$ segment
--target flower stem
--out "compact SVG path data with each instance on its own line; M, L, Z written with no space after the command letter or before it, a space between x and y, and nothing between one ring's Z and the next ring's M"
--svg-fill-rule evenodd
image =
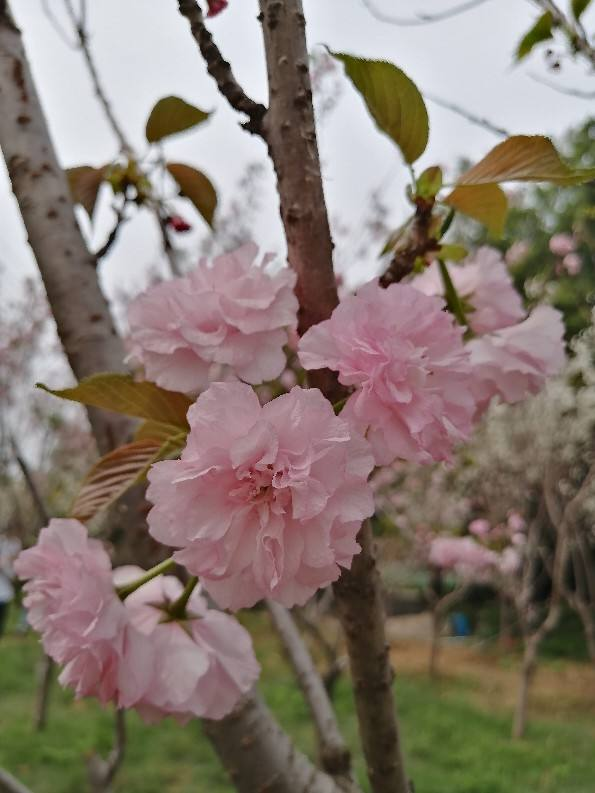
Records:
M180 597L172 604L168 611L171 617L181 619L186 616L186 607L194 589L198 582L198 578L195 576L191 576L186 583L184 590Z
M142 576L130 583L117 588L116 591L121 600L123 600L129 595L146 583L152 579L170 570L175 564L174 557L167 559L150 569Z

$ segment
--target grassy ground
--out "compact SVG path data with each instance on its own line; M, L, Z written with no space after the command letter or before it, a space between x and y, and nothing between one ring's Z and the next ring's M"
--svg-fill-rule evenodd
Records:
M595 793L595 674L586 666L566 661L546 662L536 682L533 718L526 741L514 743L509 738L511 707L516 676L516 662L460 646L446 646L442 658L444 675L439 682L429 683L425 671L427 647L410 641L395 651L394 662L401 672L395 685L410 771L419 793ZM36 793L83 793L86 789L84 758L95 749L106 752L110 744L112 717L92 702L74 702L56 686L53 691L49 726L43 735L32 732L34 672L40 651L33 636L0 639L0 764L17 776ZM116 793L229 793L230 787L197 723L181 728L169 720L156 727L146 727L133 714L129 719L129 743L126 761L115 786ZM267 701L304 750L312 752L308 718L299 692L279 655L275 640L257 615L258 651L265 670L263 686ZM337 711L348 741L356 746L356 728L348 680L339 683L336 700ZM360 760L356 758L358 774L363 772Z

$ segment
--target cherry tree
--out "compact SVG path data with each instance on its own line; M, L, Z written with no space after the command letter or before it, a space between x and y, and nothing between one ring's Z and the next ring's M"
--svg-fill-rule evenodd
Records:
M456 211L468 214L498 233L504 222L508 203L500 182L549 180L560 186L593 178L593 171L571 169L546 137L509 136L446 189L438 166L414 172L430 136L424 99L410 78L394 64L332 52L379 128L396 145L410 169L411 217L387 242L384 274L339 301L333 269L333 250L319 161L304 16L300 0L259 0L269 88L268 108L248 97L212 37L196 0L177 0L179 10L220 93L242 117L245 131L263 140L275 170L289 266L252 243L207 260L140 295L129 308L130 348L125 351L96 278L97 254L91 252L77 224L68 180L57 161L17 27L4 0L0 5L0 86L6 111L0 119L0 145L67 358L79 385L47 392L86 405L101 457L86 476L66 518L52 520L17 561L32 625L40 632L45 650L62 668L60 680L79 696L92 696L117 708L120 731L123 710L134 709L146 720L199 718L238 791L359 791L330 701L289 611L331 584L348 651L361 743L373 793L409 793L412 789L393 699L392 674L384 628L385 617L371 528L374 500L369 478L373 468L404 460L421 466L450 459L493 399L515 403L538 391L564 365L563 326L559 312L544 304L526 314L498 262L456 264L462 250L444 239ZM259 672L250 637L232 613L262 600L268 603L306 699L319 742L318 765L297 750L256 691ZM153 566L116 565L86 525L146 476L149 535L174 553ZM125 212L129 200L156 204L161 225L183 234L183 218L163 213L143 170L120 133L120 159L94 178L110 183ZM201 111L169 96L155 106L146 125L149 143L195 124ZM99 776L108 784L121 758L122 739ZM197 184L181 184L185 166L162 163L187 196ZM301 385L283 386L288 350ZM273 380L278 397L254 389ZM212 1L207 14L224 12L226 3ZM140 378L125 372L130 362L144 371ZM206 191L191 192L198 210Z

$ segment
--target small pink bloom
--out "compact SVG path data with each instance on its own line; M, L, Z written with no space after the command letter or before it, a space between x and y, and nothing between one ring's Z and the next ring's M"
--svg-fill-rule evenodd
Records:
M166 609L178 599L184 590L181 582L173 576L161 576L148 582L126 598L125 605L133 626L149 641L155 657L155 672L150 684L141 700L134 707L147 722L154 722L170 714L183 725L193 717L220 719L227 715L258 679L260 668L255 658L250 635L233 617L215 610L209 610L197 587L192 594L186 608L187 618L179 621L167 619Z
M562 265L563 267L570 276L578 275L581 271L582 267L582 260L579 254L574 252L570 252L563 258Z
M173 279L150 288L133 300L128 309L131 357L144 365L147 377L166 389L194 392L207 386L213 363L228 367L238 378L254 384L274 379L282 372L287 362L282 348L288 341L288 330L296 328L298 303L294 294L295 274L288 267L272 272L268 266L273 257L267 254L259 266L254 264L258 252L255 244L249 243L235 251L215 258L211 265L203 258L196 269L186 277Z
M525 314L521 299L513 284L505 263L499 251L485 246L480 248L461 265L452 264L449 268L449 274L459 295L472 310L468 311L467 317L471 330L479 335L513 325L523 318ZM438 265L435 261L419 276L411 282L413 286L426 294L443 296L444 291Z
M339 578L339 566L348 567L360 547L355 540L362 520L373 513L373 497L367 479L374 464L367 441L352 432L347 422L335 416L331 405L317 389L296 388L262 406L250 386L237 383L215 383L201 395L187 413L191 429L181 460L164 461L151 466L147 496L154 505L148 516L149 529L154 539L180 549L174 557L200 578L204 586L221 607L235 609L250 606L263 597L271 597L287 606L304 603L316 590Z
M526 320L518 324L468 342L467 346L469 350L474 374L472 389L477 401L479 414L487 407L492 397L498 395L505 403L517 403L529 395L538 393L544 385L547 378L559 373L565 362L564 344L563 340L564 328L560 312L549 306L542 305L537 307Z
M511 532L523 532L526 527L526 521L518 512L514 511L510 511L507 518L507 526Z
M498 568L503 575L513 575L517 573L521 566L521 555L517 549L509 546L504 549L499 556L498 561Z
M228 4L228 0L207 0L208 5L208 9L207 16L212 17L217 15L227 8Z
M505 257L506 264L511 267L513 267L523 261L526 257L530 250L530 244L524 240L516 241L510 246L506 252Z
M552 236L549 241L549 247L551 252L555 255L563 257L575 250L576 246L576 241L572 234L568 233L559 233Z
M488 535L490 531L491 526L488 520L482 519L474 519L469 525L468 529L470 533L476 536L480 537L484 537Z
M471 431L474 402L469 390L471 377L468 357L461 340L463 331L443 309L444 303L441 299L427 296L410 285L394 284L383 290L372 281L360 289L356 295L346 297L334 311L330 319L310 328L301 339L299 357L305 369L329 368L339 372L339 380L343 385L356 387L340 414L371 441L377 464L387 464L398 458L423 463L450 459L453 444L467 438Z
M431 565L444 570L452 570L459 575L468 578L483 577L488 570L494 566L497 560L497 555L492 551L479 544L476 540L470 537L437 537L431 540L428 559Z
M177 215L167 217L165 223L175 231L178 232L185 232L190 231L192 227L182 216Z
M146 639L131 628L125 608L114 591L110 561L101 543L88 537L86 528L76 520L52 519L48 527L41 530L37 544L21 553L15 563L15 570L21 578L26 579L24 600L30 624L41 634L45 651L64 668L60 676L61 683L74 689L77 697L94 696L104 703L111 701L127 708L141 696L153 671Z

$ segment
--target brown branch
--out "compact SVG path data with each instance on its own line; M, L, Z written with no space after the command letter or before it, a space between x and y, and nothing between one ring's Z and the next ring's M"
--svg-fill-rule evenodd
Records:
M561 94L575 97L583 99L591 99L595 98L595 92L589 91L583 91L558 85L554 82L548 80L534 73L529 72L528 75L534 82L545 86Z
M389 266L380 279L379 284L385 288L393 283L397 283L413 272L416 260L429 254L440 250L440 245L437 239L433 236L432 231L434 201L419 200L416 206L415 214L411 223L397 243Z
M53 680L54 662L48 655L43 655L39 663L38 682L36 696L34 720L34 726L37 731L43 731L47 725L47 719L50 694Z
M81 0L81 13L77 17L71 0L63 0L66 10L76 32L79 47L87 66L95 94L102 107L110 126L116 137L123 152L129 155L134 151L117 119L103 87L89 47L89 36L85 27L86 11L86 0Z
M43 526L47 526L50 519L49 513L47 509L27 463L19 449L16 441L13 436L10 436L10 442L15 459L20 469L36 509L40 521Z
M122 227L127 220L125 213L126 201L122 206L115 209L116 215L116 221L104 244L95 252L95 257L98 262L107 255L116 241Z
M262 136L262 120L266 112L266 108L248 97L236 79L229 63L225 60L205 25L202 10L195 0L178 0L179 11L188 20L192 34L206 63L208 72L216 82L220 92L234 109L248 116L249 121L242 126L249 131Z
M167 259L172 277L178 277L182 275L178 262L177 253L171 241L168 230L166 221L162 214L159 206L155 205L152 209L153 214L157 223L162 241L162 247L164 254Z
M371 0L362 0L363 4L370 13L373 16L380 21L400 27L419 26L444 21L472 10L484 4L487 0L471 0L452 7L442 12L431 14L420 12L414 17L400 17L385 13L378 9Z
M238 793L316 793L349 793L353 790L324 772L317 770L301 752L297 750L289 737L278 724L258 694L252 694L229 716L219 721L203 720L203 727L229 774Z
M107 758L103 759L98 754L94 754L87 760L87 767L90 787L93 793L109 793L114 778L123 761L126 747L126 734L125 711L118 708L115 713L113 746Z
M99 371L123 371L124 350L115 330L107 303L101 292L97 281L94 256L89 252L77 223L67 180L58 160L30 71L20 33L14 24L7 2L3 0L0 6L0 89L2 96L2 111L0 115L0 144L6 163L12 186L45 287L63 347L77 380ZM89 409L88 413L100 451L105 453L128 434L128 420L94 409Z
M268 600L267 604L273 623L282 642L312 716L317 733L321 767L333 776L351 777L351 761L350 754L343 740L327 691L309 652L289 611L276 602Z
M392 694L393 676L385 634L385 612L379 575L375 562L373 535L370 521L365 521L358 537L362 550L354 559L350 570L344 572L334 587L339 617L345 632L352 676L361 737L372 790L376 793L407 793L410 789L406 774Z

